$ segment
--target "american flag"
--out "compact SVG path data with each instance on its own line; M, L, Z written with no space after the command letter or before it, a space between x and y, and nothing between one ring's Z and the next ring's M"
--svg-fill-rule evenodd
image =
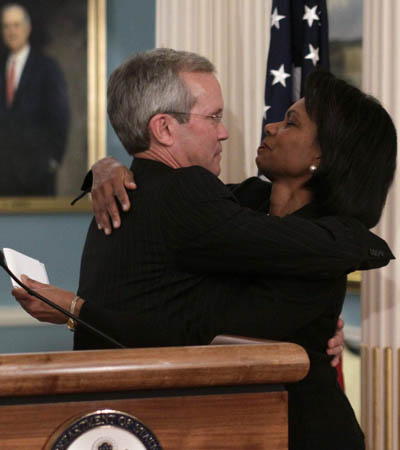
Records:
M269 53L268 55L263 124L263 139L264 137L264 125L271 122L281 121L290 105L302 97L305 79L310 72L318 66L329 70L328 31L328 22L326 0L273 0L270 21L271 32Z

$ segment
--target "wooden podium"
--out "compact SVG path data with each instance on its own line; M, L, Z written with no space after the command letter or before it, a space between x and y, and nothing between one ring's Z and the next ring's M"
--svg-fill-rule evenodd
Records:
M71 419L101 410L111 409L132 415L152 431L163 450L265 449L282 450L288 448L287 427L287 395L281 383L297 382L307 374L309 363L305 350L295 344L274 342L244 341L244 345L229 345L239 343L228 338L216 339L216 345L204 346L25 354L0 355L0 449L29 450L52 448L49 439L63 430Z

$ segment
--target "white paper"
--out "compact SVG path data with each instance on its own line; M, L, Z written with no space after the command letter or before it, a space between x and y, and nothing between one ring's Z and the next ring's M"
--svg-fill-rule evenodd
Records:
M45 265L39 261L14 250L9 248L4 248L3 251L5 257L6 263L11 272L13 272L16 277L21 280L21 275L24 274L30 278L39 281L39 282L49 284L48 276L46 270ZM20 287L12 278L11 281L13 287Z

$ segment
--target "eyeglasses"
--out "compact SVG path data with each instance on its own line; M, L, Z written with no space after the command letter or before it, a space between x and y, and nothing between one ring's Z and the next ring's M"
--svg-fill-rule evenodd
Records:
M181 112L171 111L167 114L173 114L190 115L202 117L209 118L215 122L215 124L218 124L222 122L223 116L222 114L201 114L197 113Z

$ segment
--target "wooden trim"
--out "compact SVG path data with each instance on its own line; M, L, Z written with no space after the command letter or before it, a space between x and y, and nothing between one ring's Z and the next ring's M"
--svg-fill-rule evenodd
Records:
M232 346L231 345L112 350L48 353L0 355L0 397L48 395L91 392L178 388L284 383L300 381L307 374L309 366L308 356L303 348L295 344L270 342L261 344Z

